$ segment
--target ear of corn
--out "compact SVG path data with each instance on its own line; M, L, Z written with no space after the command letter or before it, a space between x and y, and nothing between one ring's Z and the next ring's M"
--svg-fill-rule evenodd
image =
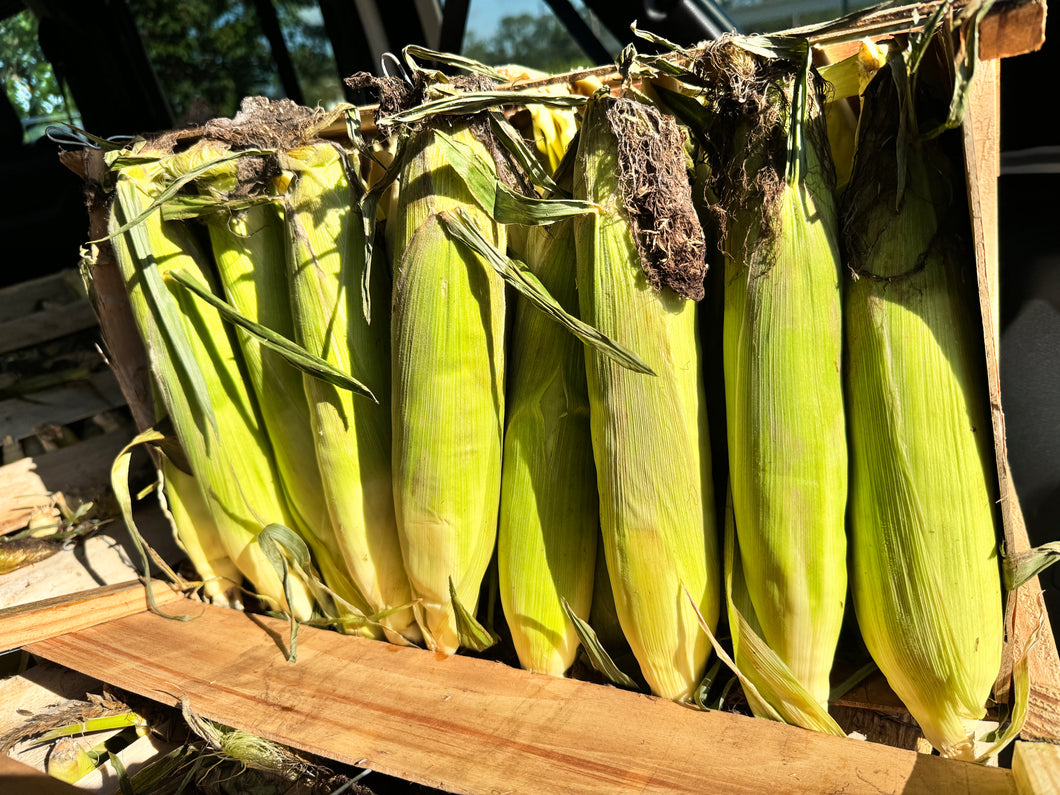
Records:
M430 649L452 653L460 646L449 588L451 578L461 605L473 613L478 600L479 589L494 548L499 504L504 403L504 284L486 263L450 238L437 214L460 207L502 252L505 247L504 231L479 209L458 174L448 167L430 129L423 129L407 143L409 156L403 171L395 234L394 294L391 321L393 369L394 491L402 549L421 628ZM450 130L451 137L472 147L492 170L492 158L465 123Z
M590 432L583 343L552 320L523 301L516 304L510 353L507 422L504 443L502 489L498 542L500 596L517 654L524 669L561 676L573 662L579 646L577 634L562 609L561 598L565 598L576 615L588 618L592 600L599 514ZM575 285L575 252L573 222L567 219L550 226L531 227L528 237L526 263L558 302L570 311L577 301Z
M194 474L200 485L228 556L271 606L284 609L301 621L313 615L313 601L305 584L294 578L291 583L292 603L288 604L279 575L254 541L265 525L275 522L290 526L294 523L280 486L271 449L261 423L258 408L243 379L241 364L227 327L216 311L182 290L172 295L161 278L170 270L183 269L205 284L213 284L207 259L188 227L179 222L163 222L159 210L148 213L138 224L111 238L160 394ZM127 166L117 172L115 205L110 224L112 234L144 213L161 194L164 171L157 162Z
M164 456L161 468L163 488L159 495L164 509L170 515L175 537L202 581L203 596L212 603L235 607L243 605L238 590L243 576L229 556L221 540L219 531L197 481L193 476L182 471Z
M581 131L574 186L576 198L598 202L604 210L575 220L580 308L583 320L619 343L636 351L658 377L630 372L595 352L586 352L593 450L598 474L602 536L615 603L622 628L652 691L667 698L688 699L704 673L710 645L686 596L686 589L711 627L717 622L720 593L707 426L694 301L682 299L667 288L656 292L646 279L618 185L617 140L604 116L603 99L589 102Z
M411 607L412 597L404 570L395 519L390 458L388 330L384 322L367 323L362 310L360 284L366 264L363 226L342 153L332 144L320 143L289 150L281 155L280 163L289 180L284 193L290 286L296 339L311 353L368 383L379 403L309 376L304 378L320 476L337 543L350 578L369 612L393 640L416 635ZM373 306L388 305L387 273L374 268L371 283Z
M891 71L905 65L892 61L867 90L860 124L858 149L845 209L852 278L846 286L847 381L852 459L850 515L853 597L859 625L869 651L932 745L944 756L972 757L972 721L981 718L1001 661L1002 635L1001 589L996 548L994 498L988 469L990 424L983 398L982 366L970 291L976 279L970 251L950 225L966 212L954 199L964 188L951 180L948 156L939 143L899 134L900 102Z
M732 152L747 152L747 170L754 184L773 184L777 193L748 202L745 185L731 186L727 235L723 348L730 477L739 555L749 596L764 639L822 706L828 704L829 678L844 612L847 591L845 517L847 490L846 432L841 375L840 269L837 216L818 116L813 116L805 133L805 168L795 182L786 181L770 161L771 149L786 147L787 125L779 122L764 141L737 136Z
M744 692L752 711L755 715L838 736L846 736L819 699L808 691L805 685L782 659L763 641L763 631L752 604L744 575L730 493L725 512L725 586L730 635L732 640L734 663L741 681L745 683Z

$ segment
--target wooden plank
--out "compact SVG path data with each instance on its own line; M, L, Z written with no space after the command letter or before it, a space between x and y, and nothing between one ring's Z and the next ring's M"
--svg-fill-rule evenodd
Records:
M7 573L0 577L0 610L73 594L109 585L125 584L139 577L141 562L123 527L118 524L107 527L120 539L100 533L79 540L45 558L25 567ZM163 559L176 562L184 557L184 553L178 548L168 521L152 499L133 513L140 533Z
M999 282L997 179L1000 173L1000 132L998 127L1000 93L999 64L995 61L983 61L978 65L962 128L971 224L975 249L987 381L994 445L999 501L1005 549L1012 553L1023 551L1031 546L1008 463L1005 424L1000 391L998 298ZM996 690L997 698L1006 699L1013 662L1027 650L1031 689L1028 716L1022 735L1026 739L1060 739L1060 658L1038 579L1034 578L1007 598L1005 660Z
M1019 795L1060 795L1060 746L1048 743L1017 742L1013 753L1012 768Z
M702 712L664 700L580 681L537 675L481 659L453 657L303 627L298 636L298 662L288 663L283 654L288 632L286 622L207 605L189 604L199 617L180 623L145 612L27 646L28 652L161 702L175 706L182 694L196 713L311 753L456 793L703 793L820 792L869 793L1014 793L1012 771L958 762L866 742L830 736L724 712Z
M0 322L21 318L43 302L68 303L84 296L84 290L78 273L72 269L66 269L58 272L5 287L0 289Z
M50 341L75 332L92 328L98 324L95 313L87 298L65 305L52 307L26 315L18 319L0 322L0 353L7 353L12 351Z
M141 582L135 581L102 587L0 610L0 653L23 647L53 637L95 626L102 623L147 610L148 606L145 588ZM165 606L187 601L167 583L154 580L152 588L156 604L164 610ZM197 604L189 601L180 608L193 613Z
M65 783L21 762L17 761L6 755L0 753L0 790L7 795L83 795L84 791L72 785Z
M64 425L86 419L96 414L126 405L125 400L112 372L106 370L90 375L86 378L35 392L24 396L0 401L0 440L9 436L16 440L21 440L33 434L35 428L44 423Z
M1047 10L1046 0L1034 0L1013 5L1005 9L1004 13L987 15L981 26L980 55L981 60L992 60L1014 56L1039 50L1044 45Z
M81 496L97 496L109 488L111 464L121 449L136 435L131 426L97 436L76 444L0 466L0 535L25 527L31 516L53 504L52 494L61 491L68 497Z

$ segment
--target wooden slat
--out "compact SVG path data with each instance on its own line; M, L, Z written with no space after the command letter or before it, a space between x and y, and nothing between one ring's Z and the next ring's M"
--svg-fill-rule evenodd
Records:
M84 791L72 785L65 783L31 767L13 759L6 755L0 753L0 791L8 795L83 795Z
M99 413L125 405L125 400L112 372L104 370L81 380L73 381L17 398L12 398L0 401L0 439L10 436L17 441L32 435L35 428L44 423L64 425L82 420Z
M489 661L442 655L303 627L298 637L298 662L285 662L287 623L217 607L194 605L200 617L182 624L146 612L31 645L26 651L169 705L186 695L191 708L201 715L311 753L457 793L705 793L820 792L869 793L1014 793L1012 771L952 761L866 742L833 737L729 713L696 711L664 700L579 681L535 675Z
M1013 753L1012 768L1019 795L1060 795L1060 746L1044 743L1017 742Z
M0 610L0 653L23 647L46 639L92 627L102 623L147 610L148 606L145 588L139 581L131 581ZM166 610L166 606L181 602L181 609L194 611L196 603L183 604L186 600L167 583L156 582L151 586L158 609Z
M0 323L0 353L6 353L26 347L50 341L75 332L90 329L98 324L95 313L87 298L66 305L53 307L32 313L16 319Z
M1006 9L1004 13L988 15L984 20L981 27L980 56L981 60L993 60L1032 52L1041 48L1044 44L1047 9L1046 0L1018 3Z
M0 288L0 322L21 318L42 302L69 303L83 294L83 288L78 287L79 275L71 268L56 273Z
M155 407L147 356L130 305L113 248L108 241L92 247L95 256L88 263L100 329L109 362L119 384L138 430L144 430L153 424ZM72 150L62 153L61 162L84 179L84 188L88 201L89 239L99 240L107 236L110 199L102 187L107 169L102 150L87 148L80 151Z
M993 435L999 500L1005 549L1012 553L1024 551L1031 546L1008 463L1005 425L1000 386L999 351L999 256L998 252L997 179L1000 173L1000 132L998 128L1000 93L999 64L995 61L984 61L978 64L962 128L972 234L975 248L987 383ZM1006 640L1004 665L996 691L999 698L1007 698L1007 682L1014 662L1028 649L1028 666L1031 683L1029 712L1022 736L1027 739L1060 739L1060 658L1038 579L1033 578L1015 593L1009 595L1006 607Z

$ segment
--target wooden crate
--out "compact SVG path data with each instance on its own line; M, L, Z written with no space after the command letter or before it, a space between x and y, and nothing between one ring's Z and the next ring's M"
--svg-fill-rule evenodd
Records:
M286 662L287 626L279 621L195 603L155 583L165 611L196 615L194 622L173 622L148 611L142 586L131 583L0 610L0 650L17 648L162 703L176 706L186 697L198 714L322 756L452 792L844 792L1043 792L1041 761L1057 771L1056 753L1043 744L1021 746L1011 769L971 765L880 743L836 738L734 714L698 711L660 699L585 682L545 677L469 656L451 657L302 628L297 663ZM1024 550L1030 545L1008 469L998 372L997 283L998 268L996 179L999 174L999 59L1038 49L1044 37L1045 2L1019 0L999 4L984 25L978 76L963 130L1005 548ZM1023 739L1060 741L1060 659L1036 578L1010 596L1006 610L1006 665L995 693L1006 699L1012 662L1027 652L1032 694ZM140 428L149 424L145 362L113 262L103 248L93 273L105 344L132 414ZM902 706L878 679L851 692L840 704L873 715L899 714ZM931 3L884 11L856 33L870 35L899 19L911 24L931 13ZM68 164L88 178L102 168L99 152L67 153ZM815 42L841 53L850 32ZM103 237L104 214L93 214L91 237Z

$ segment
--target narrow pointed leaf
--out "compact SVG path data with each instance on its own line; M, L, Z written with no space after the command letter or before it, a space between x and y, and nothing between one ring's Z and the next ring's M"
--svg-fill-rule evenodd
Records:
M597 350L620 365L635 372L656 375L641 358L608 338L592 327L569 314L552 297L537 278L523 265L509 258L493 246L461 212L458 216L442 212L441 219L447 230L458 240L487 261L502 278L536 307L561 324L586 344Z
M462 93L425 103L412 109L388 116L378 121L379 126L389 126L395 124L410 124L441 115L471 115L494 108L509 105L523 105L534 103L567 108L578 107L584 104L587 98L581 95L559 94L530 91L485 91Z
M764 707L760 716L779 722L784 722L780 714L775 711L761 695L751 680L739 669L712 632L708 623L702 615L694 598L686 589L685 594L695 613L698 622L701 628L707 636L718 658L736 675L744 689L745 695L749 701L753 699Z
M294 601L291 589L291 573L288 556L298 563L303 570L309 570L310 561L308 548L300 537L290 529L282 525L274 523L265 526L258 535L257 542L282 581L285 596L289 605ZM290 631L287 658L288 662L295 662L297 658L297 639L298 623L293 614L288 613L289 627Z
M565 597L561 597L561 603L564 611L573 625L581 643L593 667L615 685L638 691L638 685L616 665L599 640L595 632L590 625L575 614Z
M1003 555L1002 566L1003 583L1006 590L1013 591L1020 587L1033 577L1045 570L1060 558L1060 541L1053 541L1014 555Z
M524 173L528 175L533 183L549 195L558 195L560 191L558 186L539 159L526 143L525 139L515 131L499 111L491 111L490 116L490 126L496 140L505 150L509 152L522 169Z
M174 281L216 309L223 319L246 330L263 344L281 355L293 366L306 373L323 381L379 402L368 387L348 374L344 373L291 340L241 315L234 307L218 297L188 274L179 269L168 273L165 279Z
M502 183L498 182L493 214L494 219L501 224L517 224L530 226L551 224L561 219L600 211L598 205L583 200L567 199L541 199L524 196L513 191Z
M138 529L133 516L132 498L129 489L130 464L133 449L142 444L153 444L161 441L164 437L154 429L148 429L139 434L120 451L111 468L111 486L132 541L140 556L142 565L141 581L145 587L145 595L151 610L164 617L181 621L191 620L192 616L184 615L170 615L161 611L156 602L150 583L150 562L152 558L174 583L183 584L182 579L147 545Z
M457 68L467 72L484 75L498 82L505 82L505 77L494 69L482 63L472 59L451 53L440 52L418 45L408 45L402 50L406 60L411 69L423 71L413 59L417 58L432 61Z
M460 601L451 577L449 577L449 590L455 616L457 629L460 641L460 646L478 652L486 651L500 640L497 635L481 625Z

